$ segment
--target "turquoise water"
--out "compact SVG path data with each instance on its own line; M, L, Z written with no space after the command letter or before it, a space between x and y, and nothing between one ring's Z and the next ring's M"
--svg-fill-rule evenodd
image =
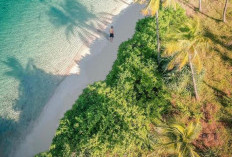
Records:
M80 53L79 49L84 45L89 46L90 42L99 35L105 37L106 33L102 32L103 27L108 25L113 15L112 12L126 2L122 0L0 0L0 156L6 156L8 151L17 145L17 141L22 140L25 135L30 129L30 125L40 114L44 106L51 96L59 83L62 81L70 67L74 62L74 58Z

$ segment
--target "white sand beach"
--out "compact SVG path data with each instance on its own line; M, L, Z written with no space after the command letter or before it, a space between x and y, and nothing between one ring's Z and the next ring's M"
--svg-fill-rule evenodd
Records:
M84 49L88 55L83 58L78 64L73 67L71 73L62 81L49 101L46 105L37 121L34 124L34 126L30 134L29 133L18 148L11 156L20 157L31 157L36 154L44 151L48 150L54 136L60 120L63 116L66 111L69 110L82 92L84 88L96 81L104 80L111 69L114 62L117 56L117 51L119 46L122 42L127 40L133 36L135 29L136 22L143 17L140 13L141 6L136 4L132 4L122 11L118 15L113 18L113 23L108 26L104 31L105 33L109 33L109 26L114 25L115 37L112 43L104 37L97 39L92 43L88 49ZM73 73L74 68L78 70L78 74L75 72Z

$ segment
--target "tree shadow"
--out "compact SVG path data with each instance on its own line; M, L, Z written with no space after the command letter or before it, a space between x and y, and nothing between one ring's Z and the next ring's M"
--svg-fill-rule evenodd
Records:
M222 20L220 19L215 18L206 14L205 13L198 10L199 13L217 22L222 22Z
M205 31L205 36L211 40L213 42L217 44L218 44L224 48L229 51L232 51L232 45L228 45L220 39L220 37L214 34L207 29ZM219 54L223 60L230 63L231 66L232 64L232 59L226 55L224 54L215 46L214 48Z
M204 81L204 85L205 83L209 88L213 89L216 96L217 96L217 100L220 102L223 107L225 107L232 106L232 98L230 97L224 92L218 89L217 88L210 85Z
M95 14L79 2L75 0L66 0L62 3L61 3L56 7L51 5L50 9L47 14L50 18L50 22L57 28L65 28L65 34L68 41L69 41L71 36L74 36L79 35L79 36L84 43L85 45L89 46L92 40L96 39L99 35L104 37L108 39L108 34L103 31L106 26L110 23L113 16L113 15L108 13L102 12Z
M224 48L225 48L230 51L232 51L232 45L228 45L224 42L220 40L220 37L214 34L207 29L205 32L205 36L209 38L214 42L219 44ZM224 38L226 37L224 36L223 36Z
M227 112L226 111L226 116L221 117L220 120L222 122L226 125L225 126L231 129L232 129L232 114Z
M205 16L211 19L216 21L217 22L222 22L222 20L221 19L217 19L213 17L208 15L203 12L200 11L199 8L195 7L193 4L186 2L188 1L183 0L179 0L179 2L180 2L186 6L194 11L199 13L203 15L204 16Z
M224 92L210 85L205 82L204 82L209 88L213 89L215 94L217 97L217 99L223 107L221 110L222 110L221 113L222 114L224 115L220 117L220 122L223 122L225 125L227 127L231 129L232 129L232 114L229 112L227 111L230 111L232 107L232 97L229 96Z
M214 48L215 51L218 52L218 53L225 62L228 62L232 67L232 59L223 53L217 48Z
M7 66L12 69L4 74L15 79L19 81L18 92L19 90L19 95L13 106L13 110L20 113L18 120L13 120L5 118L0 117L0 148L5 150L1 150L0 156L8 156L10 151L14 149L17 145L25 136L30 130L33 121L37 119L45 105L54 92L56 88L61 81L65 77L60 75L54 75L36 67L32 59L29 59L27 64L25 68L20 64L18 60L12 57L3 62Z

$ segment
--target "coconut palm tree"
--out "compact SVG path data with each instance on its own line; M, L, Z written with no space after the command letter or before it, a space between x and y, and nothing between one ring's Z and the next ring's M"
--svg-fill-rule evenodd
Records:
M195 68L197 73L200 73L202 69L202 63L201 65L200 55L201 55L207 51L209 39L205 38L200 28L200 25L198 20L191 20L191 21L185 24L181 27L176 29L176 30L175 34L172 34L166 37L170 40L166 41L164 53L165 56L170 56L174 57L172 59L167 66L169 70L173 69L176 65L179 65L179 70L180 70L187 64L189 64L191 70L192 78L194 89L195 96L198 101L199 99L199 94L198 96L197 86L195 78L194 68Z
M225 3L223 11L223 22L226 22L226 15L228 3L229 0L225 0Z
M135 0L133 1L141 4L147 3L146 4L146 5L144 9L142 10L142 14L147 15L149 15L154 16L155 14L156 22L156 28L157 44L157 53L158 51L157 60L159 64L160 62L160 42L159 25L159 15L160 3L161 5L161 2L164 7L168 7L173 6L175 9L176 5L176 4L174 0Z
M202 9L202 0L199 0L199 10L201 13Z
M172 124L166 127L164 127L160 128L158 133L157 134L159 138L158 143L161 147L159 151L164 152L172 154L178 154L178 157L199 157L199 155L194 151L194 147L193 142L199 135L201 130L201 127L199 123L195 123L191 122L187 127L183 125L179 124Z

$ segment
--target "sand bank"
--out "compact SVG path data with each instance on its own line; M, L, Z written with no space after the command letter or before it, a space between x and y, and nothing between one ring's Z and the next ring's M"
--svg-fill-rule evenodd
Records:
M114 40L111 44L106 38L102 37L96 40L91 44L89 48L84 49L84 54L90 54L86 56L73 67L71 73L62 81L49 101L46 105L43 111L38 119L34 124L34 126L30 134L28 134L21 144L12 156L19 157L31 157L36 154L44 151L48 150L53 138L57 128L59 124L59 121L63 116L66 111L70 109L78 97L82 92L84 88L96 81L104 80L106 76L110 71L115 60L117 56L117 51L120 44L124 41L128 40L128 38L131 38L134 33L136 23L142 16L140 13L141 6L133 4L129 6L125 9L118 15L113 18L113 23L108 26L112 25L114 26L115 36ZM109 26L105 30L106 33L108 33ZM76 73L78 70L78 74Z

